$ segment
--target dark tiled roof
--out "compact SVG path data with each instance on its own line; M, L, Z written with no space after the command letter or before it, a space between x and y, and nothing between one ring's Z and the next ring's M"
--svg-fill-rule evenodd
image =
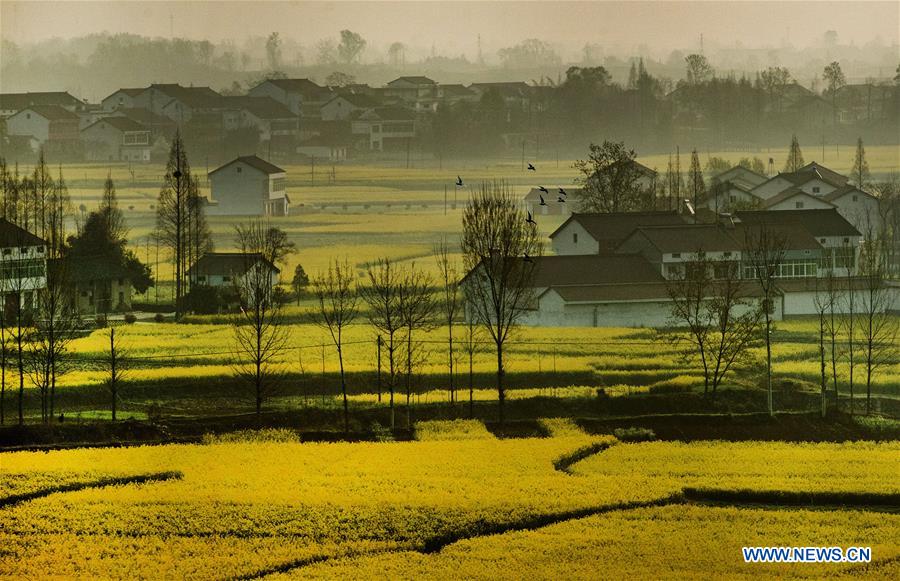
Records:
M686 224L684 218L673 210L665 212L633 212L611 213L574 213L558 228L550 235L551 239L570 222L574 221L579 223L591 236L600 242L615 245L627 238L634 230L641 226L676 225Z
M79 106L84 104L67 92L28 92L26 93L0 93L0 109L12 109L19 110L33 106L46 106L50 105L65 106Z
M139 123L127 117L116 117L112 116L102 118L81 131L85 131L99 124L107 124L123 132L148 131L145 127Z
M407 82L412 84L423 85L436 85L435 81L427 77L423 76L402 76L386 84L389 86L399 82Z
M833 208L832 209L765 211L740 211L735 214L739 221L748 224L799 224L812 235L816 237L847 236L861 236L860 232Z
M321 86L306 78L297 78L295 79L270 79L263 82L268 82L289 93L297 93L302 95L306 98L319 98L330 94L330 89Z
M832 170L815 162L811 162L794 172L796 174L802 174L804 173L817 175L822 177L827 181L835 183L844 184L848 181L848 177Z
M445 97L451 96L462 97L470 97L476 94L470 89L461 84L440 84L440 89Z
M534 258L534 287L606 284L617 283L645 283L663 281L661 274L652 265L639 255L623 254L598 254L590 255L543 256Z
M827 200L821 197L818 197L808 193L795 186L793 186L784 190L778 194L770 198L764 200L763 204L767 207L771 207L791 198L798 195L812 198L816 200L823 201L830 204Z
M655 247L662 252L666 253L693 252L700 250L705 251L738 251L742 250L742 245L725 227L714 224L684 224L672 226L643 226L638 228L632 236L642 235Z
M209 172L209 176L237 162L242 162L267 174L285 173L285 170L254 155L252 156L245 156L239 157Z
M136 96L143 92L146 88L120 88L113 93L103 99L105 100L119 93L123 93L132 97Z
M0 246L5 247L28 246L37 246L46 245L45 241L28 231L9 221L4 218L0 218Z
M269 97L230 96L224 98L227 106L245 109L255 116L261 119L279 119L296 118L297 116L281 103Z
M54 105L33 105L25 108L32 111L49 120L78 120L78 116L60 106Z
M250 268L260 262L268 265L277 272L281 271L259 253L245 253L234 252L230 253L206 253L188 269L188 273L194 275L227 275L242 276Z
M376 116L381 120L386 121L409 120L414 120L416 116L414 112L404 107L385 106L371 109L363 113L364 115L368 116L370 112Z
M169 118L164 116L155 114L147 109L139 108L118 108L115 112L116 115L121 115L146 126L174 126L175 122Z
M854 185L848 184L831 192L823 197L823 199L832 202L848 194L853 193L866 196L871 198L875 198L870 194L861 190Z

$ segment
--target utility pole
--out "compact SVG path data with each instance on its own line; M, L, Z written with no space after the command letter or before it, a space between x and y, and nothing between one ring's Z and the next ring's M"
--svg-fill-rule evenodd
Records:
M521 164L522 171L525 171L525 141L523 137L522 143Z
M314 172L315 170L315 157L313 154L310 158L311 162L311 185L314 186L314 182L315 176Z

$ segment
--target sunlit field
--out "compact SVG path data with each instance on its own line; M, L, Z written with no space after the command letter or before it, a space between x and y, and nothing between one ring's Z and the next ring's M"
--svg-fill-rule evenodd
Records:
M590 436L564 420L545 421L546 437L498 440L476 422L441 422L416 426L419 442L300 444L278 431L222 440L210 437L205 444L0 454L0 575L18 577L137 577L244 578L277 575L287 578L367 578L376 574L393 578L519 578L526 568L537 577L596 578L598 563L614 578L635 578L708 574L727 577L761 574L803 578L857 573L876 578L894 578L899 549L895 542L898 516L876 510L897 499L896 459L900 451L896 443L796 444L770 443L620 443L612 436ZM748 545L872 546L872 564L745 565L739 548ZM842 510L801 510L791 506L800 500L803 505L844 505Z
M598 388L611 397L642 394L704 391L700 364L685 361L677 349L651 329L601 328L521 328L516 331L505 349L506 380L512 401L551 397L586 402L595 401ZM125 418L145 419L150 408L157 406L167 415L208 415L249 412L252 389L235 378L234 364L238 359L228 315L189 318L189 324L142 322L116 327L126 359L123 363L125 385L120 396L119 412ZM325 331L311 322L295 322L288 325L290 335L286 347L277 355L273 369L279 376L263 407L268 410L287 411L316 407L335 408L341 404L337 354ZM100 329L73 341L57 383L59 406L70 418L105 419L109 414L106 398L108 330ZM351 407L360 410L389 405L387 348L383 348L381 396L378 392L376 335L363 316L345 331L344 361ZM775 383L815 394L820 387L816 322L802 319L777 323L774 347ZM450 382L446 326L416 335L418 363L410 380L412 405L448 403ZM464 329L455 327L454 380L457 401L496 402L494 345L481 335L472 359L472 391L469 395L469 357L460 342ZM764 386L763 347L755 349L756 364L735 370L722 388L760 390ZM890 398L900 397L900 363L878 367L872 381L873 395ZM39 420L39 393L25 376L26 414L30 422ZM849 370L845 353L839 352L838 375L840 395L848 396ZM7 367L7 413L13 409L18 381L14 364ZM857 360L854 389L857 399L865 395L864 369ZM311 316L309 306L287 308L293 320ZM405 376L396 380L397 403L405 402Z

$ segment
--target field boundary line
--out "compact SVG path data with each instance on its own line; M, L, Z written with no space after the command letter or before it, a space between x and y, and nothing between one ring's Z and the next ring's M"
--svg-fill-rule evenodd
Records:
M139 484L172 480L179 480L183 478L183 473L179 471L167 471L131 476L104 477L93 481L83 481L47 488L32 492L10 496L0 499L0 509L7 508L26 502L42 498L57 493L78 491L91 488L99 488L109 486L132 484Z
M568 453L556 458L553 462L554 469L569 475L575 475L571 468L577 463L592 456L599 454L620 442L616 441L600 441L588 444Z

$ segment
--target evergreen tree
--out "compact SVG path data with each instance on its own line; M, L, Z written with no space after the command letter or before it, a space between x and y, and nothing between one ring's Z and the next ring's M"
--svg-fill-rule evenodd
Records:
M796 134L793 134L789 154L783 171L786 173L790 173L798 170L805 165L804 159L802 154Z
M858 138L854 164L851 171L851 175L855 182L856 187L860 189L865 189L871 176L870 175L869 167L865 155L865 151L862 139Z
M185 283L188 257L189 211L189 193L193 179L180 131L176 131L170 150L164 181L159 194L157 209L157 229L160 242L170 249L174 268L174 303L176 319L179 319L182 313L182 304L185 293Z

